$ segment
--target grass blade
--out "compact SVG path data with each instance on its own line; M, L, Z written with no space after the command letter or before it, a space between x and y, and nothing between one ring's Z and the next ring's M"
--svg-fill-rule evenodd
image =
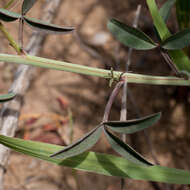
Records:
M139 180L155 181L160 182L175 184L190 184L190 172L178 169L156 166L146 167L140 166L129 161L123 158L111 155L99 153L89 152L84 153L74 157L62 160L63 159L50 158L50 155L57 151L58 151L64 148L61 146L44 143L23 140L15 138L8 137L0 135L0 143L18 152L43 160L62 166L64 166L79 170L100 174L108 176L114 176Z
M103 123L109 127L109 129L110 129L114 131L119 133L130 134L143 130L151 126L157 122L160 118L161 117L161 113L157 113L155 114L154 114L138 119L123 121L111 121L105 122Z

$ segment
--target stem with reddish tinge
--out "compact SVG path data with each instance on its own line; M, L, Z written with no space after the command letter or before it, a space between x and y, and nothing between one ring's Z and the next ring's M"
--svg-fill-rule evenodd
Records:
M110 113L112 105L116 97L119 92L120 89L124 83L124 81L121 81L117 83L115 87L110 96L106 106L105 109L103 120L103 122L109 121L108 120Z

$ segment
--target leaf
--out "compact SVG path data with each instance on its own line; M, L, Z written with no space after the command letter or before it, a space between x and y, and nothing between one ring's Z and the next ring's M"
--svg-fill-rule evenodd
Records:
M79 170L100 174L108 176L115 176L125 178L130 178L136 180L141 180L161 182L175 184L190 184L190 172L188 171L177 169L158 166L144 167L133 163L123 158L112 155L99 153L90 152L86 152L77 156L70 158L62 160L62 159L51 158L50 155L57 151L63 149L63 146L54 145L45 143L41 143L32 141L28 141L15 138L8 137L0 135L0 143L18 152L43 160L62 166L64 166Z
M75 27L63 27L53 24L40 20L32 18L31 18L24 16L23 18L26 23L31 27L36 30L42 31L42 32L50 34L64 34L68 33L73 32L74 28Z
M22 6L22 15L25 15L33 6L35 4L37 0L24 0Z
M161 116L161 113L158 113L154 114L138 119L123 121L110 121L102 123L105 125L108 125L110 129L116 132L120 133L131 134L145 129L151 126L159 120Z
M108 28L116 38L118 40L123 44L131 48L133 48L139 50L145 50L152 49L156 47L156 45L146 34L139 30L135 28L122 23L115 19L111 19L108 23Z
M161 16L165 22L167 21L171 13L172 6L175 4L176 0L167 0L165 4L164 2L164 4L159 11L159 12Z
M134 163L137 164L144 166L151 166L154 164L152 164L146 160L138 153L128 145L126 144L117 137L115 136L104 127L104 131L107 138L109 142L113 149L125 158Z
M168 0L168 2L167 0L165 4L164 2L164 5L160 8L159 13L162 18L166 23L171 13L172 6L173 6L176 1L177 0ZM153 28L156 36L160 43L162 41L158 33L158 31L155 26Z
M186 28L188 29L184 29L184 30L177 33L166 39L161 45L162 48L169 50L173 50L182 49L188 46L190 46L190 28Z
M91 148L99 139L101 135L102 130L102 126L99 126L97 127L91 131L86 135L82 138L76 142L64 148L64 149L57 152L52 155L51 156L51 157L58 158L68 158L74 156L75 156L84 152Z
M170 36L171 36L171 35L165 23L158 10L157 6L155 2L155 0L147 0L147 3L151 14L153 19L154 24L157 30L162 41L166 39Z
M154 24L157 30L162 41L164 41L171 36L171 34L159 13L157 6L155 2L155 0L146 0L151 14L154 22ZM190 61L188 57L183 51L184 50L168 50L168 53L170 57L179 70L185 70L189 72L190 72Z
M21 15L14 12L12 12L2 8L0 8L0 20L2 20L6 22L11 22L16 20L20 18L21 16Z
M16 94L14 93L7 93L9 94L0 95L0 103L2 103L12 100L14 97L15 99Z

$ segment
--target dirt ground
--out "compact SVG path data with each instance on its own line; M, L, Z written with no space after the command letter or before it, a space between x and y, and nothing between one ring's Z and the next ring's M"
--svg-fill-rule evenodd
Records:
M106 102L112 89L108 87L108 82L103 79L58 71L41 69L37 68L35 77L28 91L25 96L24 105L21 112L19 127L17 133L17 137L64 145L76 140L87 132L101 122L103 115ZM128 54L128 49L122 46L114 39L106 28L106 24L109 18L114 17L131 25L135 15L137 4L142 3L142 10L139 22L139 27L144 31L155 38L153 34L151 19L148 12L144 1L136 0L123 1L123 0L112 1L108 0L85 0L81 1L73 0L64 0L60 7L54 23L62 25L66 25L75 26L79 35L66 35L62 36L52 35L48 37L39 56L59 60L63 60L77 64L87 65L92 67L107 68L113 66L117 63L120 70L122 70ZM137 118L137 111L143 116L157 112L162 111L162 118L156 125L148 130L148 135L152 142L153 151L157 159L161 165L189 170L190 150L189 152L190 140L189 115L189 89L180 87L136 85L129 85L130 95L128 101L128 119ZM75 190L81 189L86 190L90 189L113 190L119 189L120 185L120 179L113 177L108 177L79 171L75 172L68 168L60 167L13 152L12 151L5 179L5 190L11 190L15 189L24 190L38 190L43 188L47 190ZM145 52L134 51L132 58L132 64L130 69L132 72L159 75L167 75L172 74L157 50ZM154 162L143 131L138 134L127 136L127 142L151 161ZM0 92L5 92L11 84L16 65L0 63ZM139 181L126 180L128 190L140 189L148 190L157 188L151 183ZM100 152L116 154L111 149L103 136L93 150ZM121 98L119 96L113 107L111 115L112 120L119 119ZM7 41L0 35L0 51L4 53L16 53L8 45ZM29 15L38 18L41 16L40 10L43 8L43 1L39 1L30 12ZM18 22L12 25L8 24L7 27L16 39L17 35ZM26 45L32 31L26 27L25 40ZM190 189L190 187L175 185L171 189L181 190L182 189ZM173 32L177 29L176 23L172 23L172 18L169 25ZM167 188L162 184L158 184L161 190ZM73 135L69 132L73 126ZM69 123L69 119L72 120L73 124Z

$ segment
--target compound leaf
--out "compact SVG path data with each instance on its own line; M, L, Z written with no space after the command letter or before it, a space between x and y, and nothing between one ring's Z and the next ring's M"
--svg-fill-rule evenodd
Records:
M20 18L21 16L21 15L14 12L12 12L2 8L0 8L0 20L2 20L6 22L11 22L16 20Z
M159 120L161 116L161 113L157 113L155 114L154 114L138 119L123 121L112 121L104 122L104 125L106 125L111 129L116 132L120 133L131 134L145 129L151 126Z
M108 29L110 30L117 40L118 40L123 44L131 48L133 48L137 50L147 50L155 48L157 46L146 34L139 30L133 27L127 25L115 19L111 19L108 23Z
M37 0L24 0L22 6L22 15L25 15L33 6L35 4Z
M45 33L52 34L64 34L72 32L74 29L74 27L63 27L53 24L40 20L32 18L31 18L24 16L23 18L26 23L31 27L34 29L41 31Z
M92 147L99 139L101 135L102 129L102 128L103 127L99 126L97 127L91 131L86 135L82 138L76 142L64 148L64 149L57 152L52 155L51 156L51 157L56 158L68 158L82 153L86 151Z
M161 41L164 41L171 36L171 34L165 23L163 19L159 13L158 8L156 4L155 0L146 0L148 6L154 22L154 24L159 34ZM184 50L168 50L168 53L172 60L175 64L179 70L185 70L189 72L190 72L190 61L188 57L183 51Z
M134 163L137 164L144 166L151 166L154 165L149 162L133 149L128 145L126 144L117 137L115 136L104 127L104 131L107 138L107 139L114 150L125 158Z
M11 100L17 95L14 93L7 93L9 94L0 95L0 103L3 103Z
M184 30L177 33L171 36L164 41L161 46L165 49L172 50L182 49L188 46L190 46L190 28L186 28L188 29L184 29Z

